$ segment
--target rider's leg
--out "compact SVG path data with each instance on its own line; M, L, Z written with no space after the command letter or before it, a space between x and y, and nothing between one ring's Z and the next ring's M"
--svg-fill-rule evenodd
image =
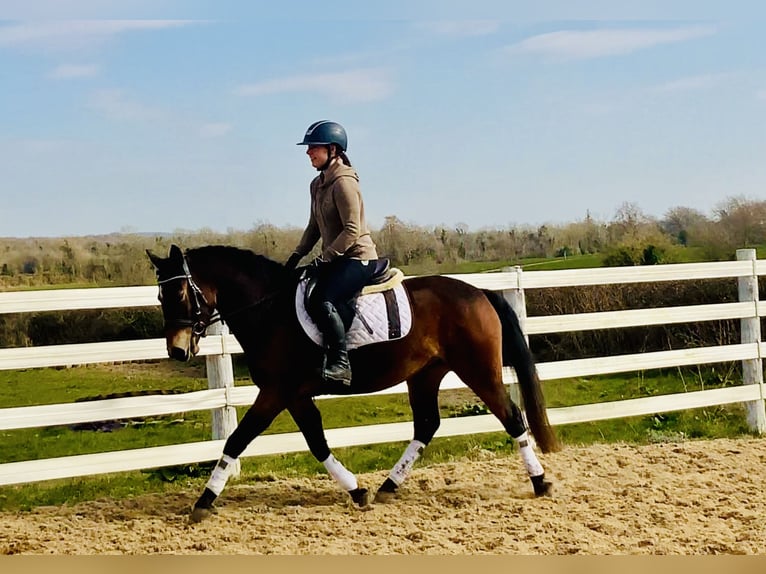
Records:
M352 375L346 345L346 332L341 318L334 305L330 302L324 300L316 311L316 322L323 335L325 350L325 362L323 370L323 377L327 380L339 381L345 384L350 384Z
M348 304L369 280L375 267L363 261L345 258L339 258L322 266L317 284L311 297L310 312L317 326L323 334L326 351L323 375L326 380L333 380L349 384L351 380L351 371L346 344L346 331L353 318L353 308Z

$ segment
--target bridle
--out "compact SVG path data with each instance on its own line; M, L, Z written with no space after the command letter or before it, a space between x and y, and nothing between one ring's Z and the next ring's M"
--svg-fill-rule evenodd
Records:
M213 324L222 320L219 313L213 306L209 304L203 292L193 279L185 255L182 261L182 273L163 279L159 279L159 272L158 275L157 284L160 286L174 280L186 279L188 285L191 290L193 297L191 298L192 306L192 317L188 318L178 318L171 321L165 320L165 324L182 328L191 327L193 334L199 337L204 337L208 326ZM208 315L207 320L203 319L202 304L212 311Z
M216 308L208 302L203 292L193 279L185 254L182 260L182 273L163 279L159 279L159 271L157 281L158 287L173 280L186 279L188 285L192 292L192 318L178 318L171 321L165 320L165 324L182 328L191 327L193 335L200 337L205 337L207 327L218 322L223 322L224 318ZM280 294L280 290L267 294L255 301L226 314L227 319L242 312L259 306L273 299ZM203 318L203 303L210 311L206 319Z

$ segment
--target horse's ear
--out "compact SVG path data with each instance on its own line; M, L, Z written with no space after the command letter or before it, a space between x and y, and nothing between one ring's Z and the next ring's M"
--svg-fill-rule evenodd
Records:
M177 259L182 260L183 258L183 254L181 248L174 244L172 244L169 251L169 258L172 259Z
M159 256L155 255L151 250L147 249L146 248L146 253L155 268L159 268L160 264L162 260Z

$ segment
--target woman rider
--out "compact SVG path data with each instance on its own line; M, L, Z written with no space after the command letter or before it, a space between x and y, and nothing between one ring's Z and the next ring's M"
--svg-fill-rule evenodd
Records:
M353 299L372 276L378 254L366 223L358 176L346 154L347 136L345 129L338 123L324 120L310 124L300 145L306 145L310 162L320 173L310 183L311 206L309 221L298 245L287 261L286 266L294 270L300 260L309 253L321 238L321 255L318 259L317 283L310 297L308 312L324 336L325 356L322 372L324 379L350 384L352 375L346 345L346 331L354 317Z

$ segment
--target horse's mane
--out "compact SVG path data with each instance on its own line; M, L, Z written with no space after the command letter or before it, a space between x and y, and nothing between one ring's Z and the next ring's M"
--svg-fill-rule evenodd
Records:
M286 276L287 270L282 264L250 250L228 245L210 245L187 249L187 256L193 260L206 261L211 265L224 265L255 278L265 278L280 279Z

